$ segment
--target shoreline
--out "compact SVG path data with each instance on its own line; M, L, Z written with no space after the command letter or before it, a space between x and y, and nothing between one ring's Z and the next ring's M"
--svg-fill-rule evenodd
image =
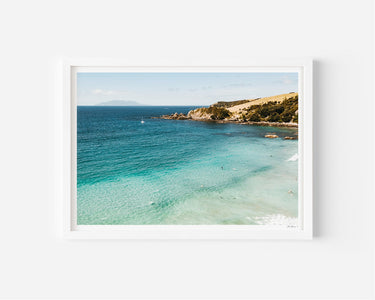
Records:
M242 125L264 126L271 127L278 127L293 128L297 128L298 130L298 123L273 122L268 122L264 121L258 122L245 121L247 122L242 121L228 120L215 120L203 118L194 118L188 117L185 115L180 114L176 116L174 115L165 115L158 117L151 117L156 119L175 120L187 120L194 121L209 122L220 123L218 124L230 123Z
M220 101L207 107L202 107L191 110L187 113L177 113L159 116L163 119L184 120L190 120L211 122L224 123L233 123L247 125L292 128L298 128L298 93L292 92L291 93L253 99L232 101Z

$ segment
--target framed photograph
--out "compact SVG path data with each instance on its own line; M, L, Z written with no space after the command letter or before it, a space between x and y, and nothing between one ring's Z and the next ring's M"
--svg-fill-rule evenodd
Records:
M117 60L65 60L64 65L64 159L64 234L66 238L185 239L312 239L312 60L267 62L256 61L242 65L194 66L132 66Z

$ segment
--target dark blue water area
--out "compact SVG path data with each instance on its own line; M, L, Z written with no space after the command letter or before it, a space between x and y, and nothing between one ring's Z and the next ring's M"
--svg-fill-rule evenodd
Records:
M281 136L289 135L293 130L289 129L262 127L234 124L228 123L224 124L212 122L203 122L187 120L168 120L156 118L164 114L181 113L186 113L190 110L196 108L191 106L150 106L128 107L77 106L77 178L78 186L86 184L92 184L102 181L115 180L122 177L133 176L143 176L156 171L171 170L202 156L213 155L226 143L242 143L243 139L256 138L263 138L268 133L275 133Z

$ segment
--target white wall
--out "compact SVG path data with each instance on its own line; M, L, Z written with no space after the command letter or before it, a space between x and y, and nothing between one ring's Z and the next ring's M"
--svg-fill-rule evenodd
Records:
M373 296L374 184L373 63L373 4L371 0L334 1L330 0L178 1L26 1L9 1L0 2L1 153L0 224L0 297L17 298L128 298L196 298L369 298ZM223 58L274 57L311 57L316 60L314 80L315 180L314 186L315 240L306 242L267 241L63 241L56 235L56 224L60 219L55 200L60 192L53 175L59 168L56 158L59 152L56 128L60 109L57 61L62 57L110 57L127 58L136 64L172 58L183 63L193 58L203 64Z

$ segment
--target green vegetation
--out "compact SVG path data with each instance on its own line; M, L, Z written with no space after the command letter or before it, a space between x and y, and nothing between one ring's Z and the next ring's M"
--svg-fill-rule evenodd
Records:
M263 104L259 105L254 105L245 110L245 111L241 117L243 121L247 121L258 122L262 121L271 122L293 122L298 123L298 96L285 100L281 103L276 101Z
M238 100L236 101L227 101L229 102L224 101L220 101L210 106L215 107L221 107L226 108L242 104L249 102L251 100Z
M222 120L230 116L230 112L225 108L213 106L211 106L207 108L200 108L201 112L209 114L211 114L211 119L216 120Z

